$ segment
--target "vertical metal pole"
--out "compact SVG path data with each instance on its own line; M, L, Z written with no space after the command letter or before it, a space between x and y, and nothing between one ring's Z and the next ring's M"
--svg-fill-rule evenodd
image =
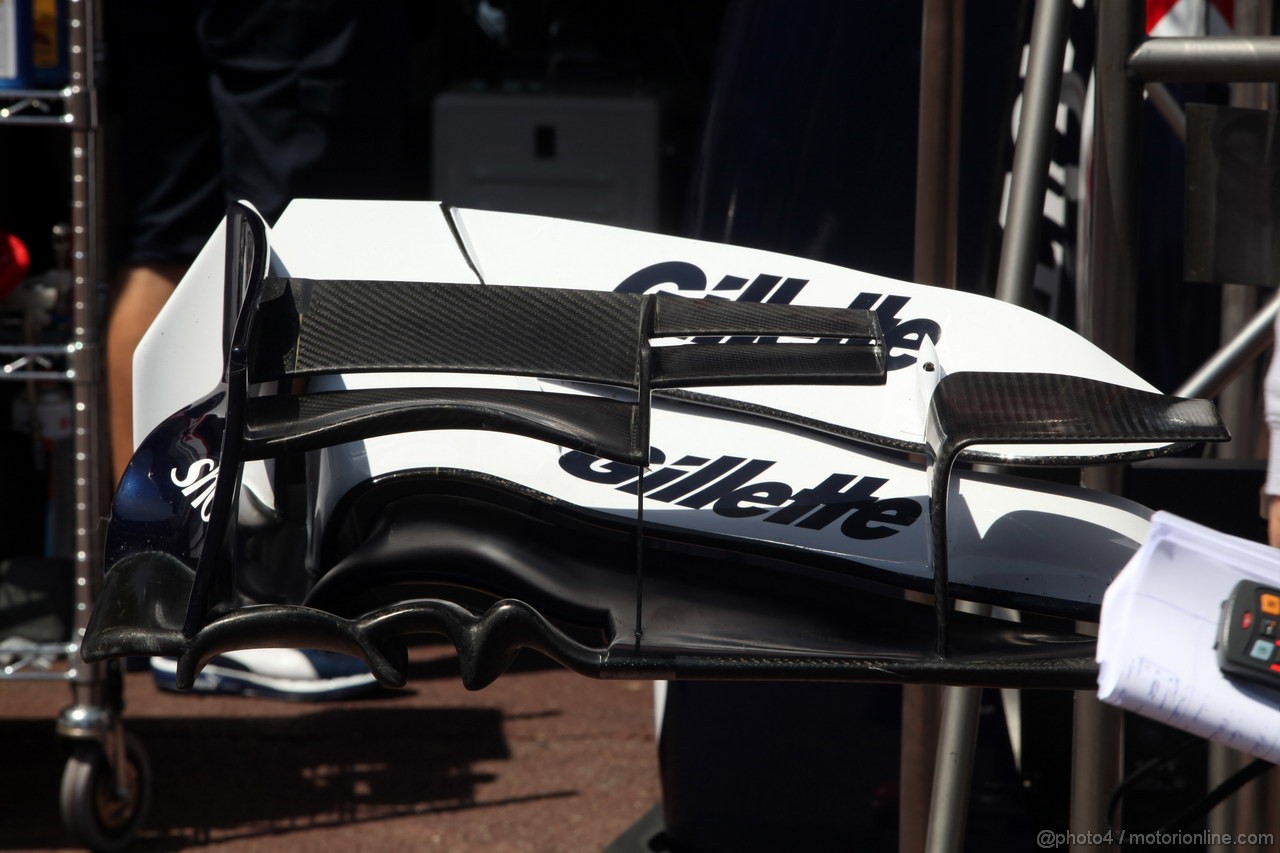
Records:
M1223 391L1217 405L1235 439L1215 449L1220 456L1239 459L1256 457L1256 440L1260 425L1256 405L1258 398L1259 366L1255 363ZM1222 305L1222 340L1229 340L1250 321L1259 304L1259 294L1256 288L1229 284L1224 286ZM1259 0L1236 0L1234 30L1240 36L1270 36L1273 28L1271 3ZM1274 83L1232 83L1230 101L1233 106L1263 110L1272 109Z
M1039 228L1043 212L1069 25L1070 0L1038 0L1033 18L1027 71L1021 103L1004 237L997 277L996 296L1001 300L1025 306L1029 304L1037 259Z
M1028 65L1014 159L1010 202L997 282L997 298L1021 304L1028 302L1036 263L1039 224L1041 220L1064 61L1070 10L1070 0L1038 0L1033 18ZM927 853L951 853L963 849L981 692L978 688L947 687L944 692L926 840ZM922 158L920 175L928 175ZM924 199L923 188L918 188L917 199ZM921 257L921 247L917 244L917 262ZM954 255L950 272L954 282ZM925 126L922 114L922 139Z
M1269 782L1265 812L1265 818L1261 831L1270 835L1273 839L1280 836L1280 781L1277 777L1277 771L1273 768L1268 774Z
M1207 782L1211 790L1243 767L1242 754L1221 745L1210 743L1208 750ZM1222 838L1228 833L1234 834L1236 830L1236 803L1233 797L1215 807L1206 817L1206 828L1216 838ZM1207 853L1231 853L1236 849L1236 845L1221 840L1206 846Z
M899 853L923 853L927 838L927 819L933 785L940 716L941 689L938 685L918 684L903 685L902 726L900 756Z
M1219 458L1250 459L1257 455L1257 441L1260 425L1260 413L1257 408L1260 366L1255 363L1246 367L1238 378L1224 388L1217 401L1218 408L1233 437L1231 441L1213 449ZM1230 340L1252 319L1259 305L1257 288L1247 285L1224 283L1221 300L1222 312L1220 324L1222 341ZM1236 0L1233 30L1240 36L1270 36L1272 25L1270 3L1257 0ZM1263 110L1271 108L1271 83L1232 83L1230 101L1232 106Z
M961 853L965 846L965 835L982 694L982 688L949 686L943 688L941 725L939 735L926 841L926 853Z
M1090 249L1081 323L1086 337L1126 365L1134 364L1139 201L1138 196L1138 153L1141 111L1141 84L1126 71L1126 58L1143 36L1143 4L1122 2L1099 4L1096 73L1096 90L1092 193L1087 229Z
M965 833L982 692L981 688L950 686L943 688L942 721L939 739L926 842L926 853L960 853L965 847Z
M921 78L920 84L914 258L913 275L916 282L955 287L958 223L960 125L962 104L964 17L964 0L926 0L923 12Z
M1131 366L1134 360L1138 234L1138 173L1141 108L1141 84L1127 72L1126 59L1144 35L1144 7L1141 3L1098 3L1098 25L1092 183L1087 230L1089 250L1081 314L1084 335L1120 361ZM1123 716L1117 709L1101 705L1091 691L1075 695L1072 795L1070 814L1070 827L1077 832L1097 831L1107 825L1107 797L1122 778ZM1112 469L1087 469L1084 484L1096 488L1119 492L1119 472ZM1071 851L1102 850L1100 845L1075 844Z
M70 81L67 114L70 120L72 189L71 212L72 339L71 367L74 371L72 393L73 415L74 491L75 643L82 639L101 568L98 524L103 515L100 433L99 271L98 184L99 157L95 95L95 56L96 0L69 0ZM76 680L75 701L83 705L101 705L105 669L100 665L88 665L85 678Z
M1081 691L1074 694L1074 740L1071 772L1072 776L1070 818L1070 827L1076 834L1101 833L1108 827L1107 802L1109 796L1121 779L1123 736L1123 715L1116 708L1100 703L1093 692ZM1070 846L1072 852L1113 850L1111 844L1086 844L1081 841Z
M1255 457L1261 414L1255 407L1258 400L1259 364L1252 362L1244 367L1238 376L1223 388L1217 400L1218 407L1233 436L1233 441L1214 449L1219 458L1246 459ZM1207 827L1215 836L1224 837L1228 834L1256 832L1262 828L1267 782L1266 776L1251 783L1208 815ZM1250 286L1228 283L1223 285L1220 328L1222 341L1231 340L1253 320L1259 304L1257 290ZM1234 30L1238 36L1264 36L1272 34L1271 3L1257 0L1236 0ZM1209 744L1208 784L1213 787L1244 765L1246 757L1218 744ZM1232 106L1267 110L1271 104L1271 83L1232 83L1230 101ZM1216 843L1209 846L1210 852L1255 848Z
M963 72L963 34L964 4L959 0L926 0L923 8L915 228L914 274L915 281L955 287L959 173L959 129ZM941 689L936 685L904 684L900 754L900 776L899 853L923 853L926 842L926 822L933 785L940 714ZM931 603L929 595L907 593L913 599Z

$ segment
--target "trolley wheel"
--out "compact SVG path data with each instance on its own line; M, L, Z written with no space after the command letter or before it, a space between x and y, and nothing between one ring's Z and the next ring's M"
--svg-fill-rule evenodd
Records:
M102 853L122 850L130 844L145 814L149 801L151 777L149 764L142 744L135 736L125 733L126 760L123 775L127 790L123 792L117 790L113 771L101 745L95 741L83 741L75 744L65 766L61 782L60 807L63 824L75 838L90 849Z

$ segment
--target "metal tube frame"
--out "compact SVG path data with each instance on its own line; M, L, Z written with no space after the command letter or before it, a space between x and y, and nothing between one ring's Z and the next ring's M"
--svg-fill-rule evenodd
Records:
M997 280L997 297L1018 304L1027 304L1032 288L1056 112L1062 77L1070 10L1069 0L1038 0L1033 17L1028 67L1015 152L1009 206ZM944 63L952 68L951 88L963 78L955 61L929 63L928 57L938 52L928 49L931 14L942 20L948 42L954 46L952 18L928 4L925 11L926 59L922 65L921 120L917 199L916 279L954 284L957 202L955 189L939 188L938 182L955 180L955 168L940 178L934 164L940 161L937 150L925 151L926 144L941 137L930 116L940 113L934 100L938 85L926 88ZM944 690L924 848L931 853L962 850L982 690L951 687ZM903 764L904 788L902 831L899 847L903 852L920 849L914 833L908 833L906 777L914 769L917 779L925 777L920 768L910 768L904 740ZM957 136L958 101L945 87L949 133ZM931 206L932 213L919 211L925 201L944 201ZM939 233L939 219L947 225L944 239Z
M1138 113L1134 87L1144 80L1159 103L1164 95L1163 82L1274 82L1280 79L1280 38L1270 36L1143 39L1140 5L1116 3L1099 5L1097 141L1089 259L1090 304L1085 316L1089 336L1104 349L1127 363L1132 360L1133 292L1136 285L1136 247L1138 147L1136 122ZM1106 776L1119 773L1115 760L1122 737L1121 717L1110 709L1101 708L1090 695L1077 695L1076 747L1073 762L1072 828L1100 827L1104 816L1097 794ZM1174 393L1184 396L1216 396L1265 350L1272 337L1280 296L1276 295ZM1166 103L1158 104L1176 129L1183 117ZM1116 57L1126 58L1118 69Z
M73 703L62 710L55 724L58 736L68 740L97 740L114 770L118 789L123 787L125 759L118 664L85 664L78 655L101 572L100 520L105 516L106 469L101 451L102 393L99 346L101 261L104 246L99 189L103 163L98 121L96 50L101 43L101 0L67 0L68 84L60 90L0 90L0 122L5 126L65 127L69 135L71 192L70 209L71 334L65 345L0 346L0 356L9 362L0 366L0 381L62 381L70 384L73 464L73 608L69 641L58 643L30 643L17 648L18 660L0 671L0 680L56 680L71 683ZM40 671L50 658L66 658L66 671Z
M1178 140L1186 144L1186 115L1181 106L1165 84L1158 82L1148 82L1145 88L1152 104L1165 121Z
M1037 0L1032 23L1027 72L1011 179L1010 197L996 288L997 298L1024 305L1029 302L1034 277L1040 222L1042 218L1055 122L1062 78L1071 7L1069 0ZM943 695L925 843L927 853L955 853L963 848L982 689L947 687ZM942 216L949 226L948 236L954 246L958 200L952 196ZM917 212L917 280L921 279L921 258L928 262L930 256L921 251L920 240L927 235ZM920 181L937 179L921 150ZM899 847L904 851L918 849L914 839L908 839L904 831ZM954 287L954 252L946 256L951 265L946 280ZM934 188L921 185L917 192L918 203ZM929 93L922 88L922 114L928 104ZM951 85L957 85L963 74L956 71ZM922 119L921 136L924 140L926 126ZM929 79L922 71L922 84Z
M93 30L97 24L94 0L70 0L71 76L68 113L71 120L72 193L71 218L72 333L70 358L73 375L72 395L75 474L74 507L76 586L76 638L82 637L91 604L94 582L100 573L98 521L103 515L102 477L94 475L101 466L100 435L100 370L98 285L100 280L98 242L100 238L98 185L99 159L94 81Z
M101 574L101 541L99 521L105 514L105 471L101 449L102 406L99 291L102 238L99 188L102 165L96 97L96 48L100 41L100 0L68 0L70 79L64 94L66 110L61 122L70 127L71 169L71 272L72 330L67 350L72 393L74 572L73 644L77 647L67 674L72 684L72 703L59 714L56 732L65 739L92 739L100 742L116 777L117 787L124 787L124 734L120 723L119 666L105 663L86 664L76 660Z
M1229 341L1210 357L1196 372L1173 392L1179 396L1213 398L1248 366L1264 353L1274 338L1274 325L1277 314L1280 310L1280 291L1276 292L1258 313Z
M1102 3L1097 9L1097 45L1092 184L1085 237L1086 253L1082 323L1084 335L1124 364L1133 365L1136 322L1139 157L1141 108L1141 84L1126 68L1127 57L1144 36L1144 7L1136 3ZM1123 719L1119 710L1101 705L1092 693L1077 693L1075 698L1070 827L1085 833L1105 827L1108 793L1120 782L1122 768ZM1121 471L1090 469L1084 472L1085 486L1120 491ZM1086 844L1087 835L1071 846L1071 851L1101 850L1101 844Z
M1069 28L1070 0L1037 0L1032 24L1030 49L1012 170L1010 193L996 286L996 297L1004 301L1025 306L1029 304L1036 264L1040 223L1042 219L1063 70L1063 63Z
M927 853L961 853L965 846L965 835L982 694L982 688L948 686L943 688L942 715L936 758L936 763L925 848Z
M916 203L913 272L916 281L954 288L958 237L959 139L963 69L964 3L947 0L925 0L922 16ZM899 853L922 853L928 840L922 815L929 811L931 792L937 783L935 775L941 708L941 689L936 685L903 685L900 761ZM908 596L927 602L930 596L908 592Z
M1146 82L1274 82L1280 78L1280 37L1268 36L1203 36L1205 37L1151 39L1139 44L1128 53L1128 69Z

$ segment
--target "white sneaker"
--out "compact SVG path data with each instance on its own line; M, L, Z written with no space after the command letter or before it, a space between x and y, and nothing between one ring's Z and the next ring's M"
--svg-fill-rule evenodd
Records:
M363 662L347 655L324 651L280 648L241 650L224 653L211 660L196 678L191 692L238 694L295 700L328 700L348 698L368 692L376 687L376 680ZM163 690L176 690L177 659L168 657L151 657L150 664L156 685Z

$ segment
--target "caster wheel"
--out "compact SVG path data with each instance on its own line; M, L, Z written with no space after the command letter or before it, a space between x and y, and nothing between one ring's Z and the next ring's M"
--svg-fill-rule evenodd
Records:
M126 759L123 777L127 791L116 790L115 777L100 743L87 741L75 744L63 772L60 793L60 808L64 825L77 840L91 850L106 853L122 850L130 844L145 814L150 794L150 768L141 742L133 735L125 734Z

